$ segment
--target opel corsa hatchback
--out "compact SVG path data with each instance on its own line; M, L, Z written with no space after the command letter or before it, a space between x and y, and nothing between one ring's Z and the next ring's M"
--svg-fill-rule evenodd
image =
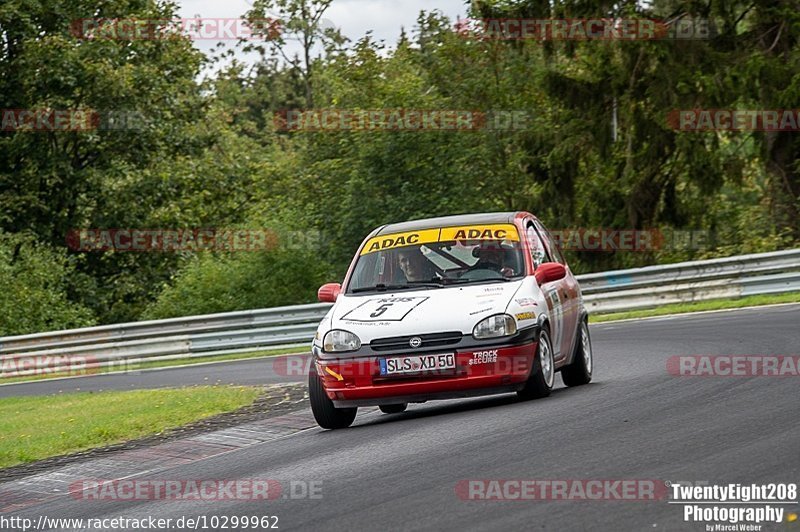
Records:
M375 229L361 244L342 284L332 283L319 288L319 300L335 303L320 324L312 345L313 361L309 375L309 394L313 414L321 427L331 429L348 427L353 421L359 406L379 406L384 413L401 413L409 403L513 392L526 399L549 396L557 371L568 387L591 382L593 361L587 314L577 282L546 228L530 213L518 212L451 216L388 225Z

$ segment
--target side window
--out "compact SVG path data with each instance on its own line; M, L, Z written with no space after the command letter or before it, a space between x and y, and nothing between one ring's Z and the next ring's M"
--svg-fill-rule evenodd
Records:
M558 242L554 239L550 232L540 223L536 224L538 230L546 241L547 242L547 246L553 258L559 263L566 266L566 262L559 248Z
M543 263L550 261L547 251L538 233L532 224L527 226L526 237L530 253L534 264L534 268L538 268Z

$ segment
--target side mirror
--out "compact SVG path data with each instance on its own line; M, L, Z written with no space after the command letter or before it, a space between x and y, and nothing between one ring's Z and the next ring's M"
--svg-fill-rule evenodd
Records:
M318 293L318 301L323 302L335 303L336 300L341 291L341 283L327 283L319 288Z
M534 275L537 281L540 286L547 283L557 281L563 279L566 275L566 269L561 263L544 263L537 268Z

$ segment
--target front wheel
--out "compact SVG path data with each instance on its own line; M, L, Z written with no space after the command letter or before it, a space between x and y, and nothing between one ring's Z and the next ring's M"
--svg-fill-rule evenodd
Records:
M353 422L357 413L357 407L347 408L336 408L333 403L328 397L324 389L321 378L317 375L316 371L312 369L309 373L309 396L313 415L319 426L325 429L339 429L349 427Z
M579 336L572 363L562 369L561 373L564 384L569 387L588 384L592 380L593 360L593 356L590 336L587 322L583 320L579 328Z
M517 392L518 396L523 399L532 399L543 398L549 396L554 384L555 372L552 346L547 329L542 329L538 343L531 374L523 389Z

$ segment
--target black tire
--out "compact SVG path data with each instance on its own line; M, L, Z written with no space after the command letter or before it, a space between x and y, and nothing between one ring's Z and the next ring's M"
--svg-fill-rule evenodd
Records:
M395 414L404 412L407 409L408 403L399 403L401 404L380 405L379 407L382 412L386 414Z
M553 387L555 374L552 346L548 331L545 327L540 334L539 342L537 343L536 354L531 374L523 389L517 392L518 396L525 400L543 398L549 396ZM547 363L549 363L549 372L543 371L542 357L545 356L545 363L544 368L548 368Z
M357 413L357 407L347 408L336 408L333 403L328 397L324 389L321 378L317 374L315 370L309 371L309 395L313 415L319 426L325 429L340 429L349 427L353 422Z
M590 335L587 321L583 320L580 325L572 363L561 370L562 379L565 385L569 387L584 385L590 383L592 379L593 363L593 354Z

